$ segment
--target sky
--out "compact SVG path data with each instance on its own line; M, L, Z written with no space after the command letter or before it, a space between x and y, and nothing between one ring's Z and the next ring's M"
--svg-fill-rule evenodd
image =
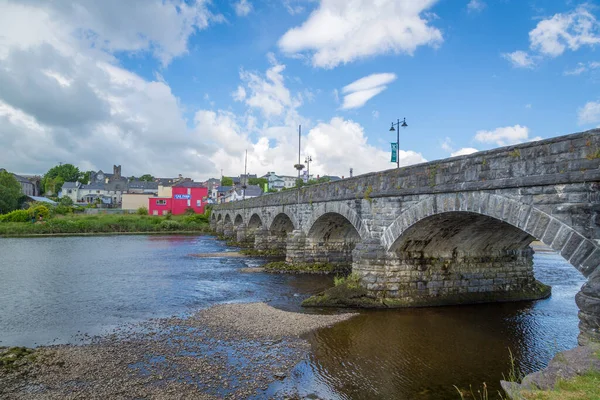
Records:
M310 174L348 176L351 167L356 175L396 167L390 160L390 143L396 141L396 133L389 131L392 122L405 118L408 125L399 132L400 164L406 165L593 129L600 126L600 4L591 1L515 0L113 0L94 1L0 0L0 167L16 173L41 174L58 163L71 163L83 170L112 171L113 164L122 165L123 176L150 174L159 177L187 176L197 180L243 174L246 150L249 173L295 175L294 165L298 160L298 125L302 125L301 161L311 155Z

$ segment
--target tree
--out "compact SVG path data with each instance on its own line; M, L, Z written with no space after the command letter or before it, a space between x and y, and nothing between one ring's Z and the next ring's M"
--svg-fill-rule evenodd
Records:
M42 190L46 193L56 194L60 191L64 182L74 182L82 179L83 175L78 168L71 164L61 164L50 169L43 177L41 182L42 184Z
M153 182L155 178L152 175L148 174L144 174L138 179L141 181Z
M221 186L233 186L233 179L229 177L227 177L223 176L221 182Z
M0 171L0 213L7 213L12 211L18 209L21 197L22 197L21 190L21 186L12 173L5 171Z
M265 184L268 185L268 179L264 178L249 178L248 181L248 185L258 185L261 189L264 188Z
M82 176L80 180L81 183L85 184L89 184L90 182L91 175L92 171L86 171Z

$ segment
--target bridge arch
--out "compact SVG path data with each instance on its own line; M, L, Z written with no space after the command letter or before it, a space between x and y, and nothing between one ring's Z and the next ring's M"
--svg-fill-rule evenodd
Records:
M243 224L244 223L243 218L241 214L237 214L234 220L234 226L237 227Z
M287 234L291 232L298 227L294 220L292 216L284 212L279 212L273 219L269 227L269 231L273 234L283 233Z
M222 215L220 212L217 217L217 222L222 220Z
M309 237L311 230L316 222L325 214L338 214L348 221L356 231L361 239L365 239L369 237L369 233L358 214L351 208L345 204L341 203L325 203L325 204L318 206L311 214L309 219L304 227L305 233Z
M255 213L253 214L252 214L248 222L248 226L249 230L253 231L259 229L263 227L263 222L260 216L256 213Z
M230 215L231 214L226 214L224 218L224 222L225 224L232 223L232 219Z
M475 192L466 194L448 194L432 195L402 212L384 232L381 237L381 244L388 251L415 251L420 246L420 251L435 247L442 252L458 251L459 243L468 243L473 247L462 250L483 251L499 251L524 249L534 240L538 240L554 249L586 277L598 267L597 261L600 248L592 241L584 237L569 226L534 206L500 195Z

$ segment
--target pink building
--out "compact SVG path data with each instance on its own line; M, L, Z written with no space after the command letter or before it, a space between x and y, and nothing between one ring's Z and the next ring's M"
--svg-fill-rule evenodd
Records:
M150 215L165 215L169 213L176 215L184 214L186 210L191 208L197 213L204 213L205 204L208 197L208 188L197 182L186 182L177 183L171 187L171 197L153 197L149 198L148 210Z

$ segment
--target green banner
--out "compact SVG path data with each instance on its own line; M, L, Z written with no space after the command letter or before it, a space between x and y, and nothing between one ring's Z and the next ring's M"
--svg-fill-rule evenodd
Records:
M397 161L398 143L391 143L391 151L392 149L391 158L391 162L397 162Z

